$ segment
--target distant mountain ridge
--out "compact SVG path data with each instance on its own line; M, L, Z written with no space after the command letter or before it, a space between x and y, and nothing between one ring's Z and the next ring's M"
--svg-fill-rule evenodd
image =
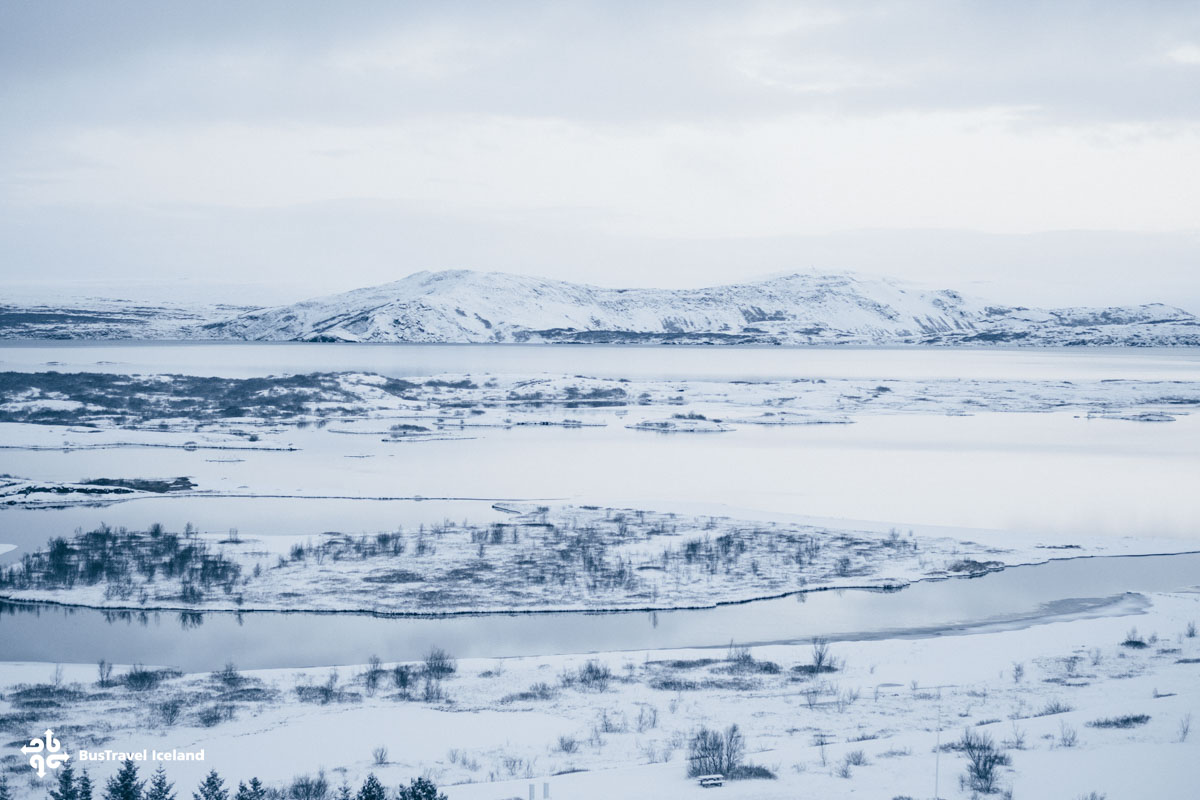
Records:
M817 344L967 343L1200 345L1200 320L1183 310L1159 304L1130 307L1042 309L990 305L949 290L928 290L898 280L841 274L795 274L757 282L695 289L612 289L510 274L453 271L416 273L400 281L280 307L254 311L200 327L197 337L267 341L443 342L657 342Z
M794 274L756 282L695 289L612 289L512 274L461 271L419 272L399 281L276 307L251 310L201 321L192 316L174 326L154 325L150 338L292 341L479 343L495 342L604 343L941 344L1200 346L1200 319L1184 310L1159 303L1124 307L1040 309L989 304L949 290L930 290L898 280L843 274ZM82 338L140 338L116 324L107 334L90 327ZM36 325L25 325L25 333L4 324L0 309L0 336L37 336ZM41 332L42 336L70 337L69 325Z

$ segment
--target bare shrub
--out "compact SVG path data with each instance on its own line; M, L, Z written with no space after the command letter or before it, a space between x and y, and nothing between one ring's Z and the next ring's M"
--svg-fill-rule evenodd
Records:
M1013 721L1012 728L1012 732L1010 738L1003 740L1002 745L1008 749L1023 750L1025 746L1026 734L1024 730L1019 727Z
M413 671L411 666L407 665L396 665L392 671L392 676L393 686L400 691L406 696L413 682Z
M1125 715L1118 717L1097 719L1086 723L1088 727L1097 728L1112 728L1127 729L1148 723L1151 719L1149 715L1143 714Z
M1133 649L1145 649L1148 645L1146 640L1139 635L1136 627L1129 629L1125 640L1121 642L1122 646Z
M155 689L165 679L179 676L179 671L164 669L156 670L148 669L139 664L134 664L122 678L126 687L134 691L147 691Z
M200 724L205 727L213 727L226 719L229 715L225 708L218 706L210 706L203 709L198 713L197 718Z
M212 677L219 682L229 688L237 688L246 680L239 672L235 664L231 661L226 663L222 669L213 673Z
M894 758L908 756L912 754L911 748L906 747L902 748L892 748L886 751L877 754L877 757L882 758Z
M726 660L729 664L728 671L738 673L744 673L748 672L770 674L779 674L781 670L780 666L774 662L755 659L748 647L736 647L731 644Z
M712 774L731 776L741 764L745 751L745 741L738 727L736 724L729 726L724 733L702 726L690 740L689 745L687 773L688 777L695 777Z
M557 745L557 750L562 753L571 754L577 752L579 744L576 738L564 735L559 735Z
M181 701L177 699L171 699L155 705L154 710L159 721L164 725L169 726L175 724L179 719L182 711L183 705Z
M636 729L640 734L650 729L656 728L658 724L658 710L654 705L642 704L639 707L636 723Z
M499 701L502 704L509 704L515 702L542 701L552 699L558 693L555 689L544 682L538 682L533 684L525 691L509 694L502 697Z
M374 765L381 766L388 764L388 749L384 746L379 746L372 750L372 757Z
M838 692L835 699L835 707L838 713L843 713L860 698L860 689L853 689Z
M1065 703L1058 700L1051 700L1046 703L1040 711L1033 715L1039 717L1054 715L1072 711L1073 707Z
M434 648L425 656L423 669L425 674L439 680L455 673L457 669L456 661L444 649Z
M748 647L735 647L731 642L726 660L736 668L740 668L747 669L753 666L754 659L750 650Z
M369 696L373 696L377 690L381 681L386 673L382 666L382 661L378 656L372 655L369 660L367 670L363 676L365 690Z
M426 675L422 688L421 700L428 703L439 702L449 699L440 681L436 679L431 675Z
M745 740L736 724L732 724L726 729L725 738L724 771L733 776L742 764L745 752Z
M959 749L967 760L967 770L960 780L963 787L984 794L990 794L998 792L999 768L1011 764L1010 758L998 749L988 734L967 729L955 750Z
M628 723L624 714L611 713L606 709L602 709L597 716L596 730L601 733L623 733L628 731Z
M331 669L324 683L316 685L304 683L295 687L295 691L299 700L306 702L315 702L323 705L348 699L346 693L339 688L339 676L336 669Z
M285 796L291 800L325 800L329 795L329 785L323 771L319 771L315 778L305 775L296 777L287 788Z
M698 690L704 687L701 683L693 680L678 678L671 676L656 676L649 681L649 687L656 690L677 692Z
M614 675L608 665L595 659L590 659L574 673L564 673L561 679L564 686L576 685L584 689L601 692L607 691Z
M812 644L810 670L813 675L828 672L835 672L840 668L839 661L832 655L828 641L822 638L815 638Z

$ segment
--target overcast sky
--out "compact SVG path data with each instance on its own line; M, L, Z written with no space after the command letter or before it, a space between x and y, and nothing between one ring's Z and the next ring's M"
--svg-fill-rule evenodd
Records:
M0 281L10 295L51 289L210 296L274 302L394 280L421 269L498 269L610 285L692 286L749 279L783 271L853 269L1034 304L1166 301L1200 312L1200 2L660 2L310 2L298 0L181 3L0 0Z

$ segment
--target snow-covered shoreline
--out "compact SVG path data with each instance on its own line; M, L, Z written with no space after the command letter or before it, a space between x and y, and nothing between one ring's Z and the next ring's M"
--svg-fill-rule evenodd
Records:
M966 728L988 734L1013 762L999 777L1020 798L1052 800L1098 790L1114 798L1135 797L1141 769L1155 769L1155 797L1184 800L1190 796L1195 738L1180 734L1188 715L1199 711L1194 686L1200 648L1189 624L1200 615L1200 593L1155 593L1137 614L1066 620L1014 630L975 632L950 637L893 638L834 643L835 671L806 677L810 645L763 645L745 653L694 649L495 659L462 659L427 698L419 683L407 695L392 686L392 663L380 664L381 679L370 689L371 665L242 671L234 679L206 673L167 676L148 691L125 688L120 677L131 668L119 665L108 689L97 689L95 665L61 665L58 691L46 683L56 669L50 664L0 663L4 706L54 691L74 692L70 725L55 722L69 747L205 749L205 765L173 767L172 778L189 787L213 767L235 782L256 775L270 784L285 785L296 775L325 770L331 781L358 783L371 771L391 785L423 773L435 779L453 800L478 800L522 794L527 783L549 781L554 797L598 799L631 780L656 797L690 797L703 791L684 777L683 748L698 725L739 724L748 740L748 760L772 770L776 780L728 783L723 792L733 797L784 798L802 792L826 797L920 795L938 759L947 793L964 767L961 754L934 746L955 742ZM1107 730L1092 724L1143 713L1149 720L1131 730ZM608 671L606 679L584 686L576 681L590 662ZM295 701L297 693L332 684L328 700ZM39 784L13 781L18 798L40 794ZM55 717L51 710L28 720L33 729ZM101 780L116 765L89 766ZM232 708L206 717L206 708ZM382 764L372 750L386 749Z

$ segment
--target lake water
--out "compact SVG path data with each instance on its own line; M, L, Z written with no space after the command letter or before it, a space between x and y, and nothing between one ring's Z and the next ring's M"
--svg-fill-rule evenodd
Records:
M543 373L636 378L742 380L785 380L797 378L919 379L960 378L1065 380L1107 379L1200 380L1200 352L1188 349L1152 348L990 348L968 349L905 347L777 347L546 345L429 345L302 343L66 343L13 342L0 345L0 370L29 371L54 370L129 373L182 373L209 376L240 377L323 371L368 371L398 377L444 373Z
M978 578L922 582L897 592L854 590L826 591L710 609L655 612L512 614L425 619L389 618L360 614L275 613L271 612L185 614L161 612L123 614L35 605L25 606L0 601L0 661L90 662L103 658L115 663L171 665L189 671L216 669L231 659L244 669L365 663L373 654L387 661L417 660L432 647L443 647L458 657L500 657L688 647L726 647L731 641L746 645L806 640L819 635L835 640L888 637L948 635L984 626L1017 627L1079 614L1137 613L1138 605L1126 592L1172 591L1200 583L1200 555L1150 557L1073 559L1010 569Z
M1200 526L1200 414L1162 425L1051 414L991 413L972 416L868 416L849 426L745 427L724 435L666 436L626 429L617 417L606 428L547 428L487 429L476 439L393 444L371 436L340 436L310 429L287 434L297 452L238 452L232 464L225 453L160 449L72 451L0 451L0 471L40 480L76 481L84 478L189 476L205 491L297 496L519 498L757 518L808 517L861 520L888 526L973 528L982 536L1017 529L1060 539L1134 536L1194 539ZM157 520L176 530L189 521L209 532L236 527L245 535L380 530L425 519L490 513L490 501L443 508L410 501L345 503L275 497L255 501L164 497L93 508L58 510L0 510L0 541L28 547L100 522L141 528Z

